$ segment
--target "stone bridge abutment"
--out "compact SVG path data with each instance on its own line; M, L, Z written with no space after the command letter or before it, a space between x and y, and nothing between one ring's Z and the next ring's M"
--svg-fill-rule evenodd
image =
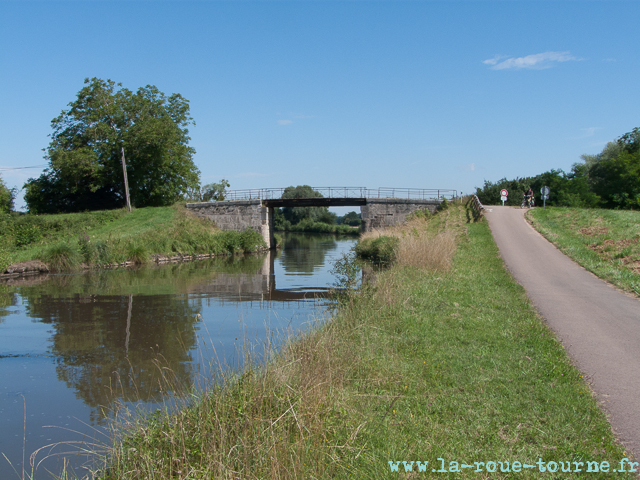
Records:
M193 203L187 203L186 207L191 211L197 215L212 221L222 230L244 231L249 227L261 234L266 244L271 248L275 248L274 229L273 231L274 219L274 208L263 205L263 200L257 199L252 199L248 200L239 200Z
M384 229L399 224L405 223L407 216L420 210L427 210L431 213L435 212L442 201L438 199L387 199L371 198L366 200L366 203L361 206L362 228L363 232L367 232Z

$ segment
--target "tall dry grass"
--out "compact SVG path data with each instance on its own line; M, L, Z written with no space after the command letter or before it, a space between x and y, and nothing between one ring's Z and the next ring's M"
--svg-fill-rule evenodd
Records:
M400 238L397 256L397 264L401 266L408 266L435 271L445 271L449 269L456 249L456 235L451 232L442 232L433 237L408 235Z
M449 269L456 250L456 239L459 230L451 227L448 214L445 212L438 215L438 222L434 217L420 218L415 218L402 225L398 225L382 230L376 230L362 234L360 238L361 242L370 241L383 236L399 238L398 246L395 257L395 263L400 266L407 267L413 267L435 271L445 271Z

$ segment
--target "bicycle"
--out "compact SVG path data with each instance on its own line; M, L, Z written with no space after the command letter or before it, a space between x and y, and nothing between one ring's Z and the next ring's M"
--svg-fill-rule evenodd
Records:
M521 204L521 208L531 208L535 205L535 201L533 196L529 196L525 194L523 200Z

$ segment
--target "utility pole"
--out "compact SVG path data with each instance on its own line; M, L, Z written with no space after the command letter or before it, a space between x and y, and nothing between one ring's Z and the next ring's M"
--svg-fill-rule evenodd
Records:
M126 167L125 155L124 151L124 147L122 145L121 150L121 156L123 172L124 180L124 185L126 200L127 211L131 213L131 207L129 193L128 179Z
M124 182L124 186L126 202L127 211L131 213L131 207L129 194L128 179L126 167L126 163L124 150L124 146L122 144L121 149L121 159L123 171ZM111 126L117 135L118 130L112 117L110 121Z

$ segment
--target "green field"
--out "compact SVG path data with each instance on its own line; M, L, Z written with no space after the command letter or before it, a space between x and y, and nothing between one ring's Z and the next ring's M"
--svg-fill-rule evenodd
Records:
M587 209L553 207L545 209L536 208L527 212L527 218L536 229L563 252L586 269L626 291L640 296L640 212L623 210Z

